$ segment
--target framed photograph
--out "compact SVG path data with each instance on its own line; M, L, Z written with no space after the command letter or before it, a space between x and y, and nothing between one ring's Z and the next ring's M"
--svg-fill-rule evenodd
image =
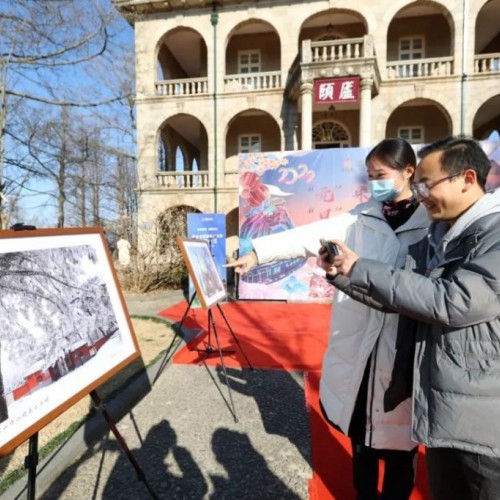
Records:
M226 289L218 272L217 267L206 240L198 239L193 239L177 237L177 241L192 280L198 297L202 307L207 309L224 299L227 295Z
M0 456L5 455L140 355L139 348L116 276L103 231L99 228L8 231L0 231Z

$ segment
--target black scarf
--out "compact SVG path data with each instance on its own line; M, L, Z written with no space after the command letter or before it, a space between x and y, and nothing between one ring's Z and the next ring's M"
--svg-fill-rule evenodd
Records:
M413 195L412 197L398 201L387 201L383 202L382 210L383 214L391 228L394 230L405 223L413 215L419 204L416 198Z

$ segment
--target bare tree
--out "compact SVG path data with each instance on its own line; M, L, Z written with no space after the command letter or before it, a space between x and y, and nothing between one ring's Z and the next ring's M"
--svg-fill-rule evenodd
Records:
M96 109L123 100L127 103L131 95L121 93L121 88L110 91L109 87L98 86L90 76L89 67L99 67L109 61L111 53L116 54L121 42L110 35L119 23L125 23L118 16L110 2L76 2L72 0L47 1L17 0L13 2L0 2L0 102L0 216L2 227L6 227L6 183L17 169L29 170L31 166L5 151L17 151L28 143L30 138L25 129L17 123L18 113L13 112L14 108L22 109L21 116L28 116L35 110L59 107L87 110ZM61 214L59 209L59 226Z

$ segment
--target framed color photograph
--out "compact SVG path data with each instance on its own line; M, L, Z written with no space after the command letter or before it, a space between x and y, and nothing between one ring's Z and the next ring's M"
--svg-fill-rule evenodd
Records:
M177 241L181 251L189 273L195 287L196 293L203 308L209 308L225 298L227 294L226 290L218 271L207 241L200 239L193 239L177 237Z
M0 231L0 456L5 455L140 355L139 349L114 270L103 231L99 228L79 229Z

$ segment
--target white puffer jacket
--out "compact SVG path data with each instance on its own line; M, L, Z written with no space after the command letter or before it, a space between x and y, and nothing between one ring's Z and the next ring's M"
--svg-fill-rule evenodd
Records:
M411 400L407 399L392 411L383 413L383 396L390 382L395 355L398 315L374 310L338 291L333 303L329 343L324 357L320 387L320 398L329 419L337 425L347 434L357 396L368 358L372 356L368 390L365 444L378 449L411 450L417 444L410 439L411 419ZM381 211L381 203L371 199L367 202L359 205L349 212L333 218L322 220L279 233L255 239L252 243L261 264L273 261L301 256L317 255L320 238L342 240L361 257L373 258L398 267L404 267L408 246L421 240L427 233L429 222L425 208L420 205L410 219L395 231L388 225Z

